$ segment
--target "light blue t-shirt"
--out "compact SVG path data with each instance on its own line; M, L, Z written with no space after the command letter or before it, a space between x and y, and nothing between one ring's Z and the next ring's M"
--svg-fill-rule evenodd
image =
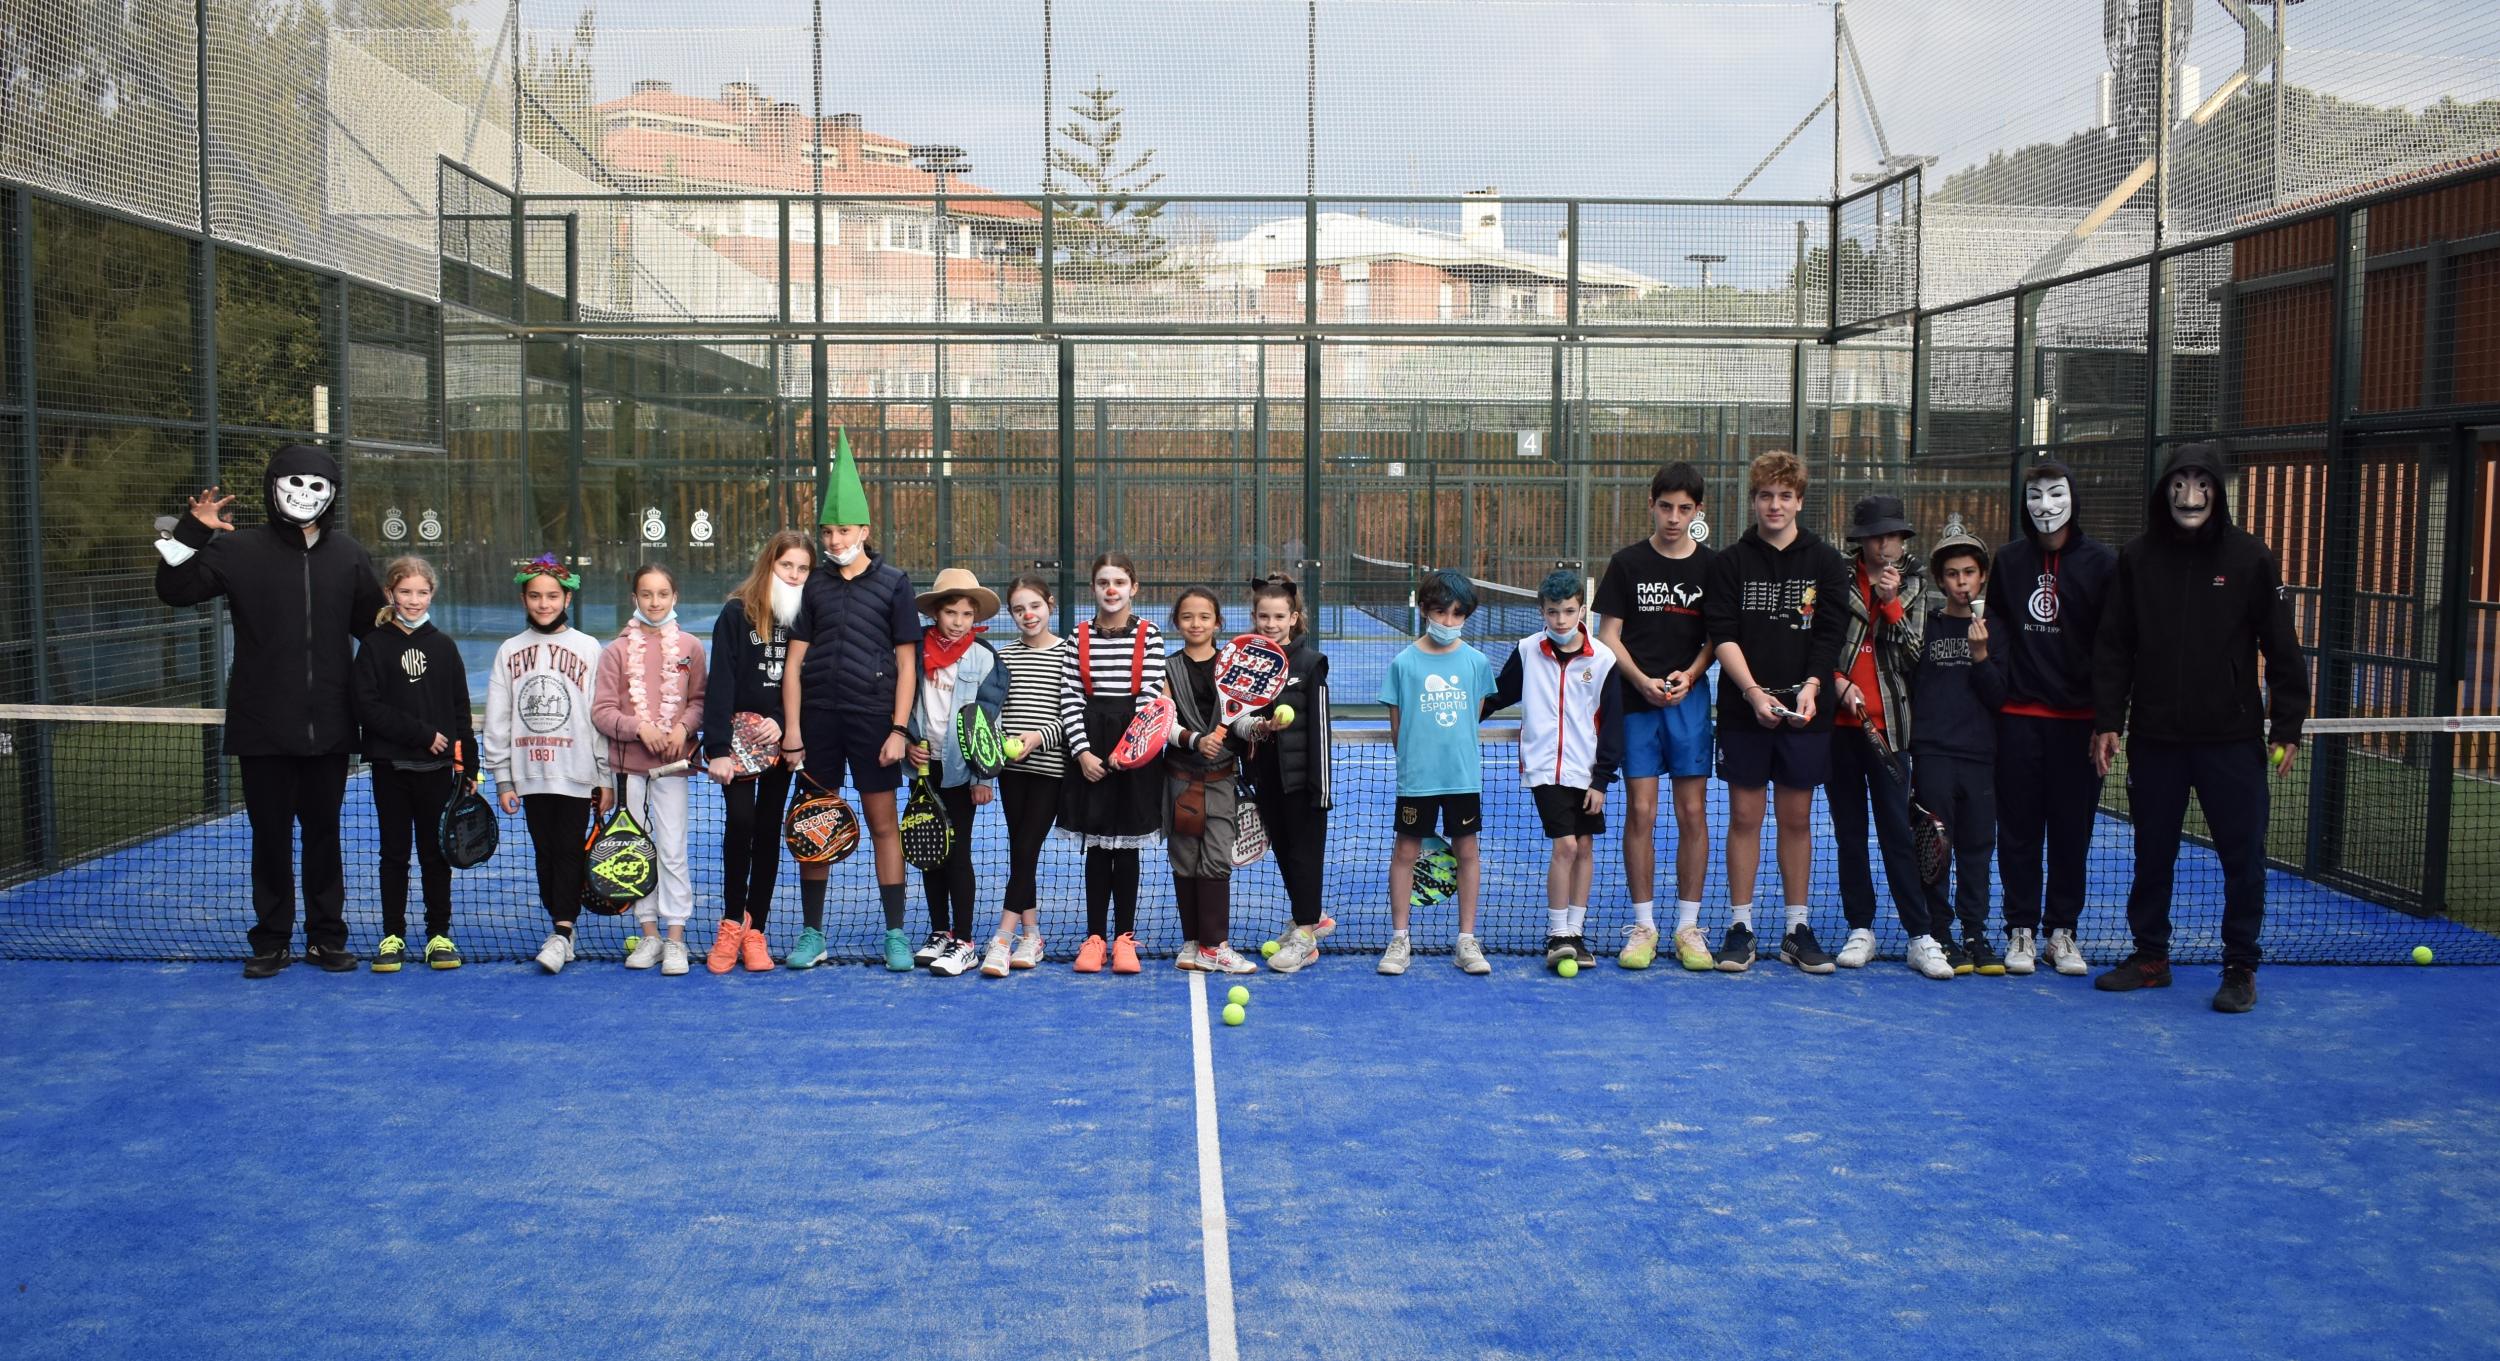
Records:
M1482 702L1493 693L1497 677L1488 659L1471 645L1462 643L1453 651L1435 656L1412 644L1395 657L1386 674L1378 701L1399 711L1396 788L1399 797L1423 797L1481 792L1481 756L1478 732Z

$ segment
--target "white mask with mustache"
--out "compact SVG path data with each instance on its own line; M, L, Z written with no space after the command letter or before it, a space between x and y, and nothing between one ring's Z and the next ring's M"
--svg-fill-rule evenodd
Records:
M2072 486L2068 479L2059 476L2026 483L2024 491L2026 511L2034 527L2041 533L2052 534L2066 526L2072 515Z
M2211 476L2202 470L2192 469L2173 474L2168 480L2166 488L2172 519L2180 529L2192 532L2201 529L2209 520L2213 512L2217 489Z

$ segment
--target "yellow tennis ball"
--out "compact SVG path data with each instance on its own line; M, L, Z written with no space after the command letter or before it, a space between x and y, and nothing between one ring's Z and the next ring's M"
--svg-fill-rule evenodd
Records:
M1279 704L1274 711L1274 721L1279 728L1285 728L1291 725L1295 717L1295 711L1290 704Z
M1003 752L1009 760L1020 760L1025 752L1025 745L1022 739L1010 737L1003 744Z
M2432 948L2426 945L2417 945L2411 952L2413 961L2419 965L2427 965L2433 961L2434 955Z
M1245 1006L1250 999L1249 990L1244 986L1236 985L1231 987L1227 995L1228 1003L1237 1006Z
M1579 971L1579 966L1576 958L1565 958L1556 965L1556 973L1565 978L1574 978Z
M638 949L641 942L640 935L630 934L624 938L623 948L629 954Z
M1272 957L1280 950L1280 944L1277 940L1271 939L1262 943L1259 950L1263 957Z
M1222 1012L1222 1019L1227 1026L1238 1026L1244 1023L1246 1016L1245 1008L1236 1002L1225 1006Z

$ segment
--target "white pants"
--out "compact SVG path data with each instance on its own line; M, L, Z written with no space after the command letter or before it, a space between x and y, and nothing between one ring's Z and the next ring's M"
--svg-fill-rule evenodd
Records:
M693 898L687 848L689 780L681 775L655 780L628 774L626 784L627 807L645 821L645 830L658 850L659 866L653 891L634 905L636 918L646 930L663 920L672 927L683 927L690 918Z

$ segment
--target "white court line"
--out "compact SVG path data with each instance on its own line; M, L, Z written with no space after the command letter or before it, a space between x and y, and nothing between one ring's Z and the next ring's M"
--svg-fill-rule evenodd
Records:
M1238 1355L1221 1156L1212 1069L1208 1009L1203 985L1204 975L1193 972L1189 978L1195 1091L1196 1131L1209 1355L1212 1361L1237 1361Z

